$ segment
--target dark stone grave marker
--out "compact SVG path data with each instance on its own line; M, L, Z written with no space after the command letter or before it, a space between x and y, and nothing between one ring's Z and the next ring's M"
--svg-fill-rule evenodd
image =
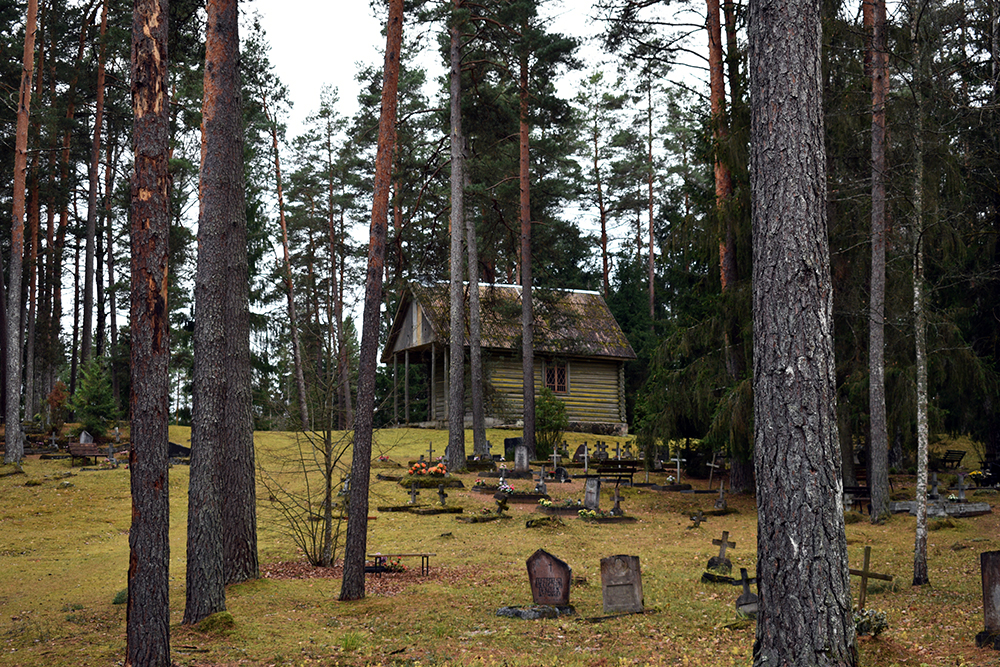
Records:
M743 592L736 600L736 608L739 613L753 618L757 617L759 601L759 597L750 591L750 583L756 580L749 578L746 568L740 568Z
M410 504L416 504L416 496L420 495L417 482L412 482L410 490Z
M620 506L620 503L622 499L620 495L618 486L616 484L614 491L614 497L613 495L614 504L613 508L609 511L612 516L623 516L624 513Z
M93 436L89 432L85 431L81 431L79 438L79 444L93 444L94 442Z
M640 561L638 556L624 555L616 555L601 559L601 571L603 606L604 613L635 613L643 611L643 595L641 577Z
M446 499L448 496L444 489L445 488L443 484L438 486L438 496L442 507L446 506Z
M596 443L596 448L597 450L593 456L594 460L605 461L609 458L607 451L607 444L601 440Z
M583 462L586 457L587 453L587 444L585 443L578 446L573 456L573 462Z
M699 509L698 514L690 516L693 525L688 528L699 528L702 522L707 521L707 517L704 516L703 511Z
M939 498L939 492L938 490L939 482L937 478L937 472L931 474L931 488L928 490L927 495L928 500L935 500Z
M715 509L726 510L727 508L727 502L725 497L724 482L720 481L720 486L719 497L716 501L714 505Z
M515 464L514 469L515 473L524 473L529 471L529 459L527 446L519 443L515 448L514 460Z
M509 461L514 460L516 447L524 442L522 437L516 437L512 438L504 438L504 457Z
M565 606L569 604L570 586L572 571L568 564L544 550L539 549L527 559L526 563L533 600L536 605Z
M985 629L976 635L976 645L980 648L988 647L1000 651L1000 551L981 552L980 557Z

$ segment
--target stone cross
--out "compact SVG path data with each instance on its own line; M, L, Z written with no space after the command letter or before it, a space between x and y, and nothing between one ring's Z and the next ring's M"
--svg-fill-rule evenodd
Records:
M121 442L120 441L120 431L119 427L116 426L114 430L115 442L116 444Z
M937 499L939 496L938 487L939 483L937 477L937 472L931 474L931 487L928 493L928 499Z
M54 430L51 435L51 444L53 448L58 449L58 446L56 442L56 435Z
M735 548L737 543L728 541L729 535L729 531L723 531L722 534L721 539L713 539L712 544L720 547L719 558L722 559L726 558L726 552L727 548Z
M496 500L497 509L496 511L498 516L502 516L504 511L506 511L509 509L507 496L503 495L501 498Z
M704 516L703 511L699 509L698 513L690 517L693 524L692 528L699 528L701 524L707 520L707 517Z
M448 496L444 489L444 485L440 484L438 487L438 494L440 502L442 507L446 505L446 499Z
M957 486L958 492L958 498L959 502L967 500L965 494L966 489L968 488L965 483L965 477L964 473L958 473L958 482Z
M680 484L681 474L681 463L687 460L680 458L680 453L673 458L669 460L676 463L676 483Z
M626 443L624 450L626 458L630 459L634 458L634 453L633 448L631 443Z
M861 577L861 582L858 609L863 611L866 599L868 579L875 579L887 581L892 581L894 576L874 573L869 570L871 547L866 545L864 552L863 566L861 570L853 569L849 569L849 574Z
M487 451L487 460L492 460L492 455L491 451L493 446L491 442L487 441L486 445Z
M421 493L416 489L418 489L418 485L416 481L411 484L410 493L410 504L416 504L416 497Z
M725 510L727 507L727 502L725 497L724 482L720 480L720 488L719 497L715 503L715 509Z
M545 482L545 474L546 476L545 466L540 467L539 477L534 490L535 493L547 494L547 486Z
M615 447L615 459L617 460L621 460L622 456L622 451L621 444L616 442Z
M507 469L505 465L501 465L499 468L499 478L501 482L501 483L505 481L505 476L507 472Z

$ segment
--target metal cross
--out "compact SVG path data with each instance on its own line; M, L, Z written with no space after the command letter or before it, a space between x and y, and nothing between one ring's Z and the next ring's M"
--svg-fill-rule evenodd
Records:
M677 472L676 478L676 483L680 483L681 475L681 463L686 461L686 459L682 459L679 454L670 460L672 462L676 462Z
M721 539L713 539L712 544L720 547L719 558L726 558L726 552L727 548L735 548L737 543L728 541L729 531L723 531L722 534Z

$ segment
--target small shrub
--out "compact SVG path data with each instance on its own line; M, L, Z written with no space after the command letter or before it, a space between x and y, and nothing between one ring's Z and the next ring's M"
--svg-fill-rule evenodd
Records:
M42 485L42 480L34 479L30 479L25 482L24 487L34 487Z
M113 605L117 605L126 604L128 597L128 589L126 588L119 591L114 597L112 603Z
M550 388L544 386L537 396L535 408L535 430L536 458L540 460L548 458L558 447L561 443L564 432L569 425L565 404L560 400Z
M360 632L351 632L344 634L340 639L340 645L342 650L346 652L352 652L357 650L361 646L363 638Z
M870 609L864 609L853 613L857 636L869 635L876 637L889 627L886 613L882 611Z
M110 377L100 360L95 359L82 366L80 383L75 393L69 400L68 405L74 410L82 428L88 432L96 439L106 435L109 420L118 419L118 409L114 399Z

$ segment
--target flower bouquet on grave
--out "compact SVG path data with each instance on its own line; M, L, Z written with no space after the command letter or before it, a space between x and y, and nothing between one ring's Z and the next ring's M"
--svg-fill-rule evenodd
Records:
M430 467L425 462L417 462L409 469L408 474L412 476L416 475L420 476L441 477L445 477L447 474L447 467L442 463L438 463Z
M977 487L981 487L985 481L986 475L982 471L977 469L978 470L974 470L968 474L968 478L974 482Z

